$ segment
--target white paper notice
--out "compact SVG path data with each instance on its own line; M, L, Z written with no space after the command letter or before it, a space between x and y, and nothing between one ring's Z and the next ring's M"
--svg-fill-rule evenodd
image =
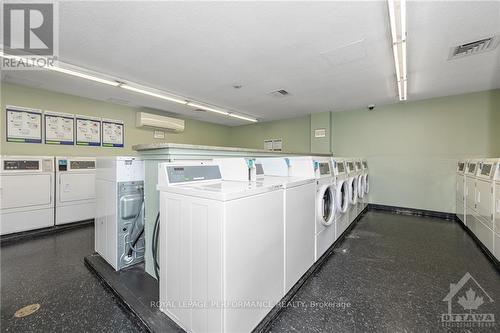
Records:
M101 142L101 123L100 118L94 117L76 115L76 144L79 145L96 146L100 146Z
M264 148L265 150L269 150L272 151L273 149L273 140L264 140Z
M273 149L271 150L281 152L282 150L282 139L276 139L278 140L273 140L272 145Z
M104 147L124 147L124 126L123 121L117 120L106 119L102 119L102 132L103 136L102 145Z
M8 142L37 143L42 143L42 114L41 110L7 105L6 107L7 133L6 137Z
M44 113L45 125L45 144L74 145L74 115L66 113L61 113L55 112L47 111Z

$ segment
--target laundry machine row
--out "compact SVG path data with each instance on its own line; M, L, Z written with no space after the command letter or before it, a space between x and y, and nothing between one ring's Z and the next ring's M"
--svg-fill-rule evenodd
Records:
M500 158L486 158L484 159L472 159L459 161L457 167L457 206L456 215L486 248L495 256L497 260L500 260Z
M95 215L95 158L83 157L22 156L1 156L0 169L0 188L1 192L0 205L0 212L1 216L0 231L2 235L48 227L80 221L93 219Z

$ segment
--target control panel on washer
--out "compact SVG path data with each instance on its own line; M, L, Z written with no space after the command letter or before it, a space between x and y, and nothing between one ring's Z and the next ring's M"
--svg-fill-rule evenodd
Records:
M172 184L188 182L214 180L221 179L220 169L218 165L166 165L165 167L168 183Z

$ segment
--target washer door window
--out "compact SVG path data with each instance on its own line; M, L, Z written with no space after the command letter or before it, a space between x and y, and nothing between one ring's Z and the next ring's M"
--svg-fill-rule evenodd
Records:
M355 205L357 202L357 188L356 179L355 177L351 177L348 181L349 187L349 200L350 204Z
M336 193L335 197L337 206L339 210L341 213L345 213L347 210L349 202L348 194L349 192L348 186L348 182L345 180L337 180L337 184Z
M322 224L327 226L332 224L334 219L335 211L335 207L334 196L330 185L324 185L319 189L318 194L318 208L317 206L318 211L317 214L320 219Z
M357 178L357 180L358 196L361 199L363 199L365 191L364 188L364 183L363 181L364 177L363 175L359 175Z
M364 176L364 189L366 194L370 193L369 192L369 176L370 175L366 174Z

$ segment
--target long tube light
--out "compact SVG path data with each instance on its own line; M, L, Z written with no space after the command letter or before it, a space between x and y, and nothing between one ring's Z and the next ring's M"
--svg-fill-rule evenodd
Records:
M187 105L195 108L207 111L224 115L229 115L229 112L212 108L207 106L192 102L188 102Z
M169 96L157 93L147 90L138 88L133 86L131 86L125 83L121 83L123 84L119 84L119 87L127 90L146 95L173 102L181 104L185 104L184 105L188 103L187 101L179 98Z
M406 25L406 0L387 0L389 14L391 33L392 45L398 93L400 102L407 99L407 71L406 38L407 34Z
M230 118L231 117L240 119L245 120L252 122L259 122L255 119L247 117L232 113L229 113Z
M44 66L43 68L56 72L73 76L108 85L116 87L168 101L193 107L222 115L240 119L252 122L258 122L258 120L226 111L210 106L204 105L194 101L189 100L180 96L175 96L154 92L150 87L139 88L139 85L98 77L99 76L89 74L86 70L79 68L76 70L77 67L73 66L75 70L68 68L57 66ZM4 54L2 49L0 52L0 57L8 59L12 59L18 61L27 61L27 58L13 55Z

